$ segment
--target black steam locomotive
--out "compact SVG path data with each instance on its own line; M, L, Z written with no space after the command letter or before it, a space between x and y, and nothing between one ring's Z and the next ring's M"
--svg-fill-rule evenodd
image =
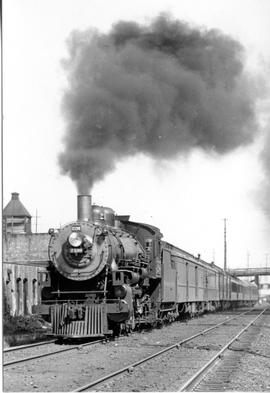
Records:
M64 337L91 337L118 334L121 327L127 331L141 324L154 325L174 320L182 313L195 314L233 305L254 304L258 298L257 286L240 280L228 274L214 264L210 264L162 240L162 235L159 229L153 226L129 221L129 216L116 216L112 209L91 204L91 195L78 195L78 219L58 230L50 230L49 257L50 264L41 285L42 289L42 299L38 311L44 315L50 315L53 335Z

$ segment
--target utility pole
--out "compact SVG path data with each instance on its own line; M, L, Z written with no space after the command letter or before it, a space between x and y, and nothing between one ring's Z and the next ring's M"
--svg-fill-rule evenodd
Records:
M270 254L266 253L265 256L266 269L268 266L268 255Z
M38 218L42 217L40 216L38 216L38 212L36 208L35 222L35 233L37 233L38 223Z
M226 238L227 234L227 230L226 226L227 222L227 218L224 218L224 271L228 270L227 269L227 240Z
M249 266L250 254L248 250L247 255L247 269L249 269Z

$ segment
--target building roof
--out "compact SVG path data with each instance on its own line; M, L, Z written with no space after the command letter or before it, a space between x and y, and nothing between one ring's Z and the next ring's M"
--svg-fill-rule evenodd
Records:
M15 192L13 192L12 195L12 197L10 201L3 210L3 217L27 217L31 218L31 216L30 214L24 206L19 199L19 193Z

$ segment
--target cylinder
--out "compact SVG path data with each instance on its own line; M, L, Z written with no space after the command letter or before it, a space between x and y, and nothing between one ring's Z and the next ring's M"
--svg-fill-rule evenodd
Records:
M91 195L78 195L77 198L77 215L78 221L92 221L92 210L91 199Z

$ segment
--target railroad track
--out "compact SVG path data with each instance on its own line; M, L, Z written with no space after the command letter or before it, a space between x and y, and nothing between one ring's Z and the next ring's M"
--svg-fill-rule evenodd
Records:
M229 376L232 370L234 370L243 352L248 350L252 338L256 333L256 326L254 331L249 331L261 317L263 315L270 310L269 306L262 311L238 333L224 345L222 349L217 353L186 382L181 387L178 391L222 391L226 390L226 385L229 380ZM234 359L231 357L226 357L225 354L229 350L235 351ZM245 334L244 338L240 342L240 337ZM237 342L237 347L233 347L231 346ZM217 371L217 366L223 366L221 371L221 367ZM216 372L213 374L213 369ZM250 334L248 335L248 330Z
M251 310L248 310L226 320L201 331L185 339L170 346L168 346L161 350L151 355L133 363L131 363L122 368L117 370L98 379L90 382L74 390L74 392L79 392L84 391L103 384L108 381L128 371L132 371L137 367L144 363L145 363L166 353L175 349L179 349L185 344L197 338L198 337L203 336L217 328L227 324L232 321L237 319L251 312Z
M39 346L47 345L51 343L54 343L58 340L54 339L52 340L50 340L29 344L17 346L6 348L2 351L5 353L8 353L13 352L24 349L26 349Z
M52 352L48 352L40 354L29 356L23 357L18 359L14 359L7 361L3 363L3 366L8 366L33 360L55 355L61 353L68 352L76 349L80 349L87 346L93 345L99 343L104 342L104 339L99 339L101 340L97 340L77 345L75 345L63 348L60 349ZM44 342L26 345L10 348L4 350L4 354L21 350L26 350L33 347L43 346L51 344L56 342L58 340L52 340L50 341Z

